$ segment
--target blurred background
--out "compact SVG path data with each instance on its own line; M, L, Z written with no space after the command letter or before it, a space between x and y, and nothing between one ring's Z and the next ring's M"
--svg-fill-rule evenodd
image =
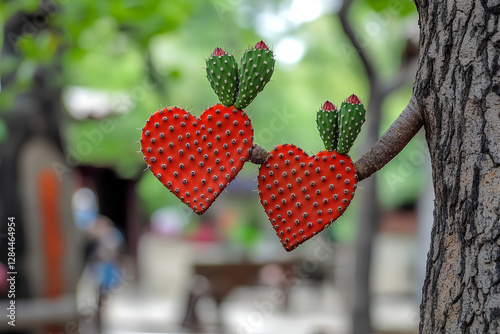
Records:
M206 214L197 217L148 172L139 150L140 129L151 112L168 105L179 105L197 115L218 101L205 77L205 60L217 46L239 58L244 50L262 39L274 50L277 62L272 81L247 109L255 131L255 142L268 150L281 143L294 143L313 155L324 148L315 125L315 113L327 99L337 104L355 92L367 107L367 122L350 155L356 161L398 116L410 98L416 66L418 35L416 10L412 1L370 0L207 0L123 0L119 1L61 0L4 0L0 2L1 55L0 62L0 332L21 333L417 333L418 309L432 218L432 194L427 147L422 132L376 176L361 182L351 207L331 227L289 254L283 250L258 200L257 185L258 166L248 163ZM7 242L9 217L15 217L15 286L11 285ZM8 324L10 300L16 300L15 327Z

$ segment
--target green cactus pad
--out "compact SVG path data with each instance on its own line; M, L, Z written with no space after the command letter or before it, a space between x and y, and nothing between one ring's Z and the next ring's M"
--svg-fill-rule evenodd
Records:
M338 128L339 137L336 151L341 154L347 154L352 146L359 133L363 123L365 122L365 117L366 111L363 105L355 95L351 95L346 101L342 103L339 109Z
M207 68L206 66L207 77L213 90L217 95L221 103L226 107L234 105L238 90L239 82L238 66L233 56L228 54L223 50L219 48L216 48L213 53L206 62Z
M337 146L338 136L338 110L336 110L334 105L330 102L326 101L323 106L317 113L316 121L318 130L325 146L326 150L330 151L335 150Z
M239 109L243 109L247 107L270 80L274 70L275 61L273 53L266 45L265 43L261 41L244 53L241 59L241 64L239 72L239 82L240 80L239 91L235 103L235 107Z

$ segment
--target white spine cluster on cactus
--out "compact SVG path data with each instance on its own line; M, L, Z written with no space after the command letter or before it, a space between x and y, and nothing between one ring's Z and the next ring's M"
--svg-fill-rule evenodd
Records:
M339 135L337 147L337 151L342 154L347 154L352 146L360 131L363 124L364 124L366 111L363 105L355 95L351 95L346 101L342 103L339 109L339 118L338 125Z
M212 88L217 95L221 103L226 106L230 106L234 104L238 90L239 84L238 66L233 56L228 54L223 50L219 48L216 48L213 53L207 61L207 77Z
M362 125L365 121L365 116L366 110L356 95L352 95L343 102L338 110L335 107L331 102L327 101L317 113L316 121L318 130L327 150L335 150L341 154L347 154L352 146L360 131Z
M274 66L275 62L273 52L261 41L254 47L246 51L241 58L241 64L239 74L239 79L240 85L238 94L236 99L235 106L240 109L247 107L263 89L270 79L274 71Z

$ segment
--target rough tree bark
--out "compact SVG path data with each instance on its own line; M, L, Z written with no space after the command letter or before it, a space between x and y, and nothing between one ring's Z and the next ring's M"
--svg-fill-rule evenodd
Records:
M398 152L393 143L397 141L399 147L403 147L420 126L424 125L431 158L435 196L434 222L420 313L420 333L500 333L500 101L500 5L497 0L454 1L450 0L415 0L419 16L420 33L419 52L419 63L411 102L394 125L365 156L355 163L361 178L366 178L385 164Z
M500 126L500 37L499 24L500 4L496 1L479 0L475 1L428 1L416 0L420 18L419 69L414 87L414 96L424 113L426 136L431 156L435 197L434 221L421 307L420 333L500 333Z

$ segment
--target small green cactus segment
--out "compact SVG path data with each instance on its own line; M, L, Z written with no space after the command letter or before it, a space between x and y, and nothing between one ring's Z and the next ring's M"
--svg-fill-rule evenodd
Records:
M336 151L341 154L347 154L352 146L359 133L363 123L365 122L365 117L366 111L363 105L357 96L353 94L346 101L342 103L339 109L338 128L339 137Z
M338 136L338 111L335 107L330 101L326 101L322 107L317 113L316 121L318 130L325 146L326 150L330 151L335 150L337 146Z
M239 82L240 80L239 91L235 103L235 107L239 109L244 109L252 102L259 92L261 92L265 86L270 80L274 70L275 61L273 53L262 40L256 45L245 52L241 59L241 64L239 72Z
M216 48L213 53L206 62L207 68L206 66L207 77L213 90L217 95L222 104L227 107L234 105L238 90L239 82L238 66L233 56L228 54L222 48Z

